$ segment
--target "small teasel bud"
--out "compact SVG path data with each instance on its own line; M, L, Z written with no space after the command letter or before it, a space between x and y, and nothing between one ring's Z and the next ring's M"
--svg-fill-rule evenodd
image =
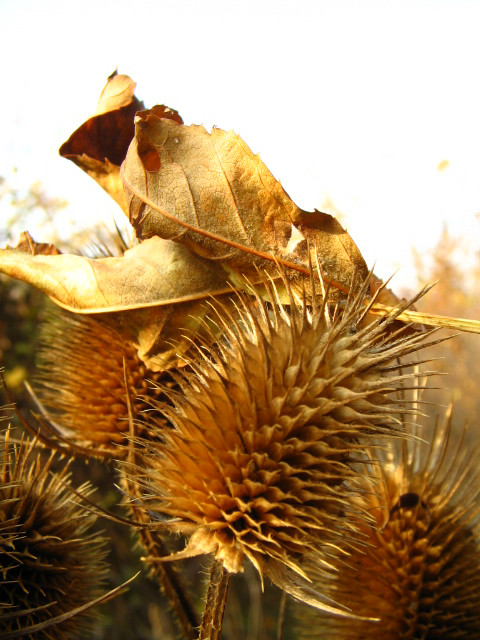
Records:
M164 390L172 387L174 382L169 372L155 372L148 369L138 356L134 343L116 331L112 326L93 317L78 315L54 308L47 320L43 332L35 390L41 406L45 410L49 420L60 434L61 446L74 454L78 451L85 456L125 458L134 463L139 452L138 436L142 435L146 444L153 438L161 438L164 430L169 427L166 418L152 409L152 400L166 398ZM156 564L154 574L160 583L178 617L185 637L195 637L197 622L194 610L190 605L183 586L171 568ZM135 485L131 485L122 473L119 482L131 500L129 504L135 521L143 523L148 516L138 503ZM139 538L147 553L165 555L169 551L148 530L140 529Z
M388 459L384 452L378 451L378 464L370 467L364 478L364 506L375 518L374 526L360 525L364 543L341 560L341 566L336 573L320 573L310 566L309 576L316 578L315 587L330 597L342 602L357 616L379 618L377 622L359 619L346 623L337 616L320 615L309 607L295 606L298 637L308 639L332 638L358 640L369 637L379 637L389 640L480 638L480 449L463 446L461 439L456 445L451 440L452 424L449 417L436 431L431 445L418 441L394 445L394 455Z
M115 320L107 316L75 314L56 306L48 306L40 334L37 358L37 372L34 378L33 388L42 410L62 439L91 451L92 455L121 457L123 450L116 445L125 443L125 436L132 424L144 434L148 430L150 400L164 397L156 385L160 380L165 387L171 384L169 374L150 370L139 357L137 346L125 333L117 330ZM136 243L127 231L117 227L115 231L101 229L91 236L87 245L80 252L86 255L102 258L122 255ZM136 420L140 414L143 420Z
M320 593L310 589L301 565L303 556L313 553L328 568L338 546L353 535L359 523L369 518L365 511L357 508L353 495L361 475L354 463L364 456L366 445L384 436L402 435L402 416L410 410L396 400L396 392L416 382L414 375L403 370L400 358L419 349L424 336L411 332L392 333L394 318L375 321L367 327L360 325L365 312L361 297L350 299L344 311L331 318L325 307L313 310L305 303L291 298L289 307L281 305L273 288L266 303L257 296L240 296L235 315L219 314L224 334L216 348L205 346L190 363L192 372L177 376L180 393L173 396L173 405L159 404L158 409L175 427L165 432L162 440L152 444L143 461L144 470L132 469L131 474L143 489L145 506L159 517L156 527L184 534L188 540L186 550L173 556L177 558L210 553L230 572L240 572L247 558L282 589L323 609L332 609Z
M140 431L148 431L150 400L162 397L162 393L156 385L161 379L166 386L169 380L169 374L150 371L139 358L135 346L106 323L89 316L77 315L58 308L52 308L49 312L43 328L38 357L38 371L34 385L37 396L53 422L59 427L66 438L81 446L92 449L92 455L122 454L114 445L124 443L132 418ZM165 422L157 416L156 421L161 425ZM141 423L136 419L142 415Z
M23 440L17 444L12 443L8 432L1 434L0 475L0 629L4 634L44 623L89 603L101 594L107 573L105 561L106 542L101 535L92 531L96 517L72 500L73 493L67 488L70 482L67 464L57 473L52 472L53 455L46 457L35 451L35 442ZM96 614L94 609L88 609L69 619L34 633L36 639L61 640L90 637ZM86 484L77 491L84 496L92 492Z

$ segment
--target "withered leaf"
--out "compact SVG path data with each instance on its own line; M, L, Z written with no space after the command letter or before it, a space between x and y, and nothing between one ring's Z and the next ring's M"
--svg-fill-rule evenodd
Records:
M0 250L0 272L28 283L47 294L57 304L75 313L103 313L178 303L202 298L231 290L227 285L224 273L216 269L214 265L194 255L180 244L154 237L126 251L122 257L110 257L94 259L70 254L48 255L33 255L22 250L9 248Z
M95 316L131 341L136 345L138 356L151 371L163 371L172 367L179 367L185 365L185 353L191 348L194 341L200 338L205 341L211 340L213 334L208 329L212 328L214 332L218 328L211 325L205 317L211 310L204 297L190 301L185 301L161 306L140 308ZM224 304L229 305L232 293L222 295L218 293L216 297L226 298Z
M134 114L145 106L134 95L135 84L129 76L118 75L115 71L108 79L100 97L95 114L79 127L60 148L59 152L61 156L71 160L95 180L121 207L127 213L126 203L121 180L119 176L119 168L125 157L130 143L134 135ZM180 115L165 106L163 117L181 121Z
M203 319L209 308L205 301L212 296L231 296L232 290L226 280L226 274L214 264L194 255L183 245L154 237L126 251L122 257L110 257L94 259L70 254L49 255L33 254L29 243L23 243L20 249L0 249L0 272L28 283L48 294L55 303L75 313L96 314L96 318L113 326L137 345L139 357L154 371L178 364L178 360L191 345L191 339L200 331L206 330Z
M107 82L100 95L96 110L94 114L96 116L129 106L136 102L140 104L135 97L134 92L136 84L128 75L119 75L116 70L107 78Z
M28 231L25 231L20 234L19 242L16 249L22 251L29 253L33 255L58 255L62 253L52 244L50 243L38 243L34 241L34 240Z
M183 243L200 256L218 261L227 269L249 274L255 264L263 268L276 261L307 274L308 259L307 244L315 249L325 279L345 290L351 286L354 273L360 281L367 275L366 265L358 249L346 231L330 216L317 211L309 213L298 208L264 164L235 133L214 128L210 134L201 126L185 126L171 119L157 116L156 108L138 113L135 122L135 135L122 168L130 220L138 236L145 238L156 235Z

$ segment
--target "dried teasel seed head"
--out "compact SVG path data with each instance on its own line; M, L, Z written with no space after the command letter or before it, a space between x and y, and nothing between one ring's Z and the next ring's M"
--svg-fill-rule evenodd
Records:
M72 500L72 493L68 488L69 480L68 465L55 474L51 470L53 457L46 458L34 452L35 442L22 441L18 444L11 444L9 431L1 435L0 472L0 564L1 568L0 595L0 628L3 633L12 632L45 622L88 603L100 595L108 569L104 563L106 542L100 534L90 531L96 518ZM35 633L35 639L61 640L89 637L96 614L90 608L74 617ZM85 496L92 492L85 484L78 491Z
M418 441L403 444L403 448L396 443L393 460L379 452L379 465L372 466L364 479L364 505L375 517L375 526L363 526L364 544L343 561L341 569L325 579L325 571L315 586L332 598L340 600L359 616L381 618L376 624L367 620L343 621L336 616L318 615L309 607L297 607L298 636L307 639L333 638L355 640L374 637L390 640L480 638L480 448L464 447L462 442L451 443L451 422L449 418L436 431L431 445ZM310 568L310 576L315 577L315 571Z
M144 458L145 471L131 471L143 488L147 509L162 516L156 525L188 536L188 546L176 558L212 552L230 573L242 571L245 557L283 589L328 610L328 606L305 587L307 580L300 567L302 555L314 552L325 565L341 540L350 538L357 522L368 516L356 509L351 496L359 475L352 462L361 457L367 443L381 436L402 433L400 417L409 410L395 400L395 392L417 382L399 366L399 358L420 348L422 335L390 332L394 317L360 328L365 312L361 296L349 300L345 310L332 320L324 307L310 311L306 303L291 301L290 307L280 305L273 287L268 301L240 296L236 316L218 314L225 333L217 348L198 349L198 359L189 363L194 371L178 378L181 392L173 398L174 406L159 405L158 409L174 425Z
M118 448L113 449L112 445L124 442L133 419L137 428L148 429L148 417L143 413L150 408L150 400L162 397L162 393L154 383L161 380L168 385L169 374L150 371L139 358L134 344L120 335L108 324L89 316L77 315L55 307L49 313L44 326L38 356L38 371L35 384L35 390L50 419L61 429L64 436L81 446L91 448L94 455L114 453L120 455ZM142 414L141 424L136 420ZM157 417L157 422L163 423L161 418Z
M139 359L137 347L125 332L117 331L114 317L75 314L55 306L49 307L41 331L37 359L37 373L34 383L34 389L43 413L57 434L77 451L79 446L84 448L83 453L97 456L108 455L122 456L122 451L117 445L125 442L125 433L131 429L133 424L143 432L147 431L148 418L142 413L150 407L149 399L163 397L155 383L161 380L164 385L170 385L168 373L153 372ZM117 227L115 232L108 229L97 231L80 253L97 257L121 256L135 244L128 232ZM138 414L143 414L141 423L137 421Z

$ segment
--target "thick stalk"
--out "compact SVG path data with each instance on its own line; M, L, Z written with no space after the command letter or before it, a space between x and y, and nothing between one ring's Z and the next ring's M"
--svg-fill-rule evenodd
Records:
M213 559L210 572L210 578L206 598L204 612L199 635L199 640L218 640L220 637L227 594L230 575L224 568L222 564Z
M189 640L197 640L199 621L187 595L186 591L180 582L178 572L172 563L149 562L151 570L171 604L173 612L184 637ZM166 556L170 553L156 534L148 529L139 529L139 535L147 556L153 558L158 558ZM137 522L142 523L148 522L143 509L133 505L131 507Z

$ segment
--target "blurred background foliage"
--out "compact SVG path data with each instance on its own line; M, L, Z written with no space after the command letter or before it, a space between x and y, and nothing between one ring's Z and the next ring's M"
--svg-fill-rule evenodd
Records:
M141 562L141 551L135 543L135 536L129 528L103 518L97 526L107 532L111 541L110 560L110 587L114 588L142 569L141 574L127 592L102 606L102 616L91 640L168 640L177 637L170 619L168 605ZM34 374L36 345L46 308L50 303L43 294L21 282L0 275L0 364L4 371L6 383L20 411L27 420L35 422L31 416L32 402L23 384ZM428 295L417 304L419 309L443 315L480 319L480 250L473 254L467 251L464 241L445 227L431 252L420 254L414 250L419 288L428 282L439 281ZM467 420L469 427L466 438L475 439L480 412L480 397L477 390L480 373L480 336L463 334L428 349L428 357L436 359L429 367L449 375L434 378L434 386L443 387L429 391L425 398L430 404L424 408L433 421L453 399L455 422L460 429ZM247 567L244 575L234 576L229 594L222 637L229 640L272 640L278 637L279 612L284 603L277 588L266 583L264 595L256 572ZM71 251L87 245L95 235L101 239L105 237L105 230L75 231L67 245L61 237L55 237L56 221L68 203L47 195L40 184L36 183L24 195L9 187L5 179L0 178L0 200L10 211L0 232L1 244L9 243L34 220L44 222L48 240L64 250L69 243ZM94 499L105 509L120 513L121 492L115 488L116 477L114 469L101 462L78 460L73 467L76 484L88 480L98 488ZM184 563L188 582L196 586L208 570L208 558L201 558L197 561ZM285 640L293 636L289 630L288 600L284 636ZM406 297L415 291L405 291L396 292ZM11 420L18 425L18 420L14 415ZM8 404L4 396L2 405Z
M0 202L4 211L8 211L0 232L0 241L1 245L12 242L15 234L26 229L26 224L34 221L36 225L41 225L49 235L57 235L56 228L58 221L57 214L66 208L69 203L65 200L47 195L41 183L36 181L23 193L4 177L0 175Z
M445 226L432 251L422 255L413 248L419 286L429 282L437 282L433 289L417 304L420 309L436 314L473 319L480 319L480 247L474 252L468 251L465 239L455 235ZM425 409L432 417L438 412L437 406L453 402L455 426L461 429L466 421L468 425L467 440L475 439L478 434L478 419L480 415L480 396L478 392L478 384L480 376L480 336L473 334L463 333L456 335L452 332L443 331L438 335L450 335L451 339L427 351L429 356L437 359L430 367L442 372L445 376L437 377L434 385L442 388L428 392L428 400L434 405ZM472 227L473 237L480 237L480 221L477 215L477 221Z

